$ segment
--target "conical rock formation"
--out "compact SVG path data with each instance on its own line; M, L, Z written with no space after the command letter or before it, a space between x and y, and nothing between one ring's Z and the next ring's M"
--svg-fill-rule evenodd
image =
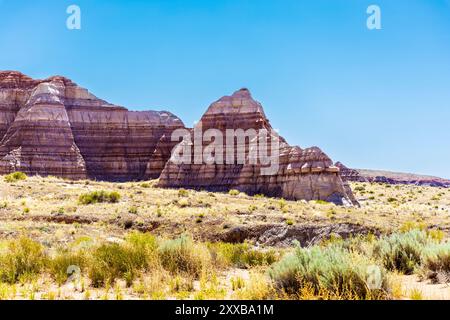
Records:
M188 138L183 140L173 154L161 174L158 185L162 187L178 187L216 191L226 191L232 189L236 189L251 195L258 194L296 200L302 199L309 200L323 200L340 204L357 204L349 187L342 181L338 168L334 166L330 158L317 147L305 149L290 146L282 137L278 137L269 122L260 103L254 100L247 89L242 89L229 96L225 96L212 104L195 127ZM235 138L231 144L227 142L227 130L246 132L243 139ZM216 160L208 162L204 151L211 148L211 143L215 146L212 157ZM208 134L212 130L222 132L222 138L212 140ZM266 151L260 148L260 143L266 141L267 157L261 157L261 152ZM250 134L251 131L258 133L267 132L267 138L260 140L260 136ZM183 150L188 150L192 153L187 157L179 157ZM207 138L201 140L199 146L198 135L206 134ZM228 162L222 159L228 159L230 153L233 161ZM239 164L239 154L245 161ZM278 145L271 143L278 138ZM189 160L183 162L181 158Z

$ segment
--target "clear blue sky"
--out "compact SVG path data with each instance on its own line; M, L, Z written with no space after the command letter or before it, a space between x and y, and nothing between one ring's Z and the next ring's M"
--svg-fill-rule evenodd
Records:
M450 178L450 0L220 0L102 1L98 0L46 1L0 0L0 69L18 70L31 76L41 78L56 74L65 75L103 99L134 109L165 109L174 112L189 126L201 116L211 102L242 87L248 87L263 106L272 123L289 142L304 147L318 145L333 158L353 167L402 171L437 175ZM71 4L79 4L82 14L82 30L72 32L66 28L66 7ZM382 31L369 31L366 27L366 8L371 4L378 4L382 11Z

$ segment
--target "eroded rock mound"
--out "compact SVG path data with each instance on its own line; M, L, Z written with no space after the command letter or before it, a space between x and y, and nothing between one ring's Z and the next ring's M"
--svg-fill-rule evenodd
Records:
M185 129L181 120L169 112L146 111L134 112L99 99L67 78L57 76L42 80L36 80L14 71L1 71L0 76L0 175L20 170L28 174L51 175L73 179L88 178L111 181L124 181L160 178L159 186L225 191L235 189L251 194L261 194L289 199L323 200L341 204L357 204L350 189L342 180L339 169L318 147L303 149L291 146L273 130L260 103L254 100L247 89L242 89L213 103L193 129ZM183 139L183 144L173 140L173 135L178 129L193 135L193 139ZM179 148L188 150L190 161L181 163L175 160ZM210 136L204 140L210 130L222 133L225 140L218 140ZM233 131L231 148L227 142L229 130ZM197 131L200 131L200 142L196 143ZM224 148L220 152L215 148L219 145ZM220 155L224 161L216 161ZM261 138L261 131L267 134ZM261 144L267 147L262 151ZM215 147L211 149L212 140ZM196 151L200 150L200 157Z
M158 177L170 155L166 152L175 144L163 137L169 136L174 129L184 127L183 123L171 113L154 111L134 112L118 106L112 105L96 97L64 77L53 77L43 80L34 80L18 72L6 71L0 73L0 175L15 171L22 171L29 174L52 175L74 179L89 178L116 181L123 181ZM153 163L152 170L148 170L149 163Z
M393 172L381 170L353 169L346 166L340 162L336 162L334 165L340 169L341 176L344 181L360 182L381 183L394 185L399 184L426 186L450 188L450 180L438 177L432 176L397 172Z
M450 180L438 177L433 176L405 173L404 173L376 170L356 169L362 177L363 176L367 181L376 183L397 184L403 184L425 186L439 187L450 188Z
M358 170L349 168L340 162L336 162L334 165L340 169L341 176L344 181L363 182L368 182L368 179L361 175L359 171Z
M158 186L163 187L178 187L216 191L226 191L232 189L236 189L251 195L258 194L295 200L303 199L310 200L323 200L339 204L357 204L349 187L342 180L338 168L334 166L330 158L317 147L302 149L296 146L291 146L280 136L278 140L280 144L275 148L272 142L276 135L263 111L261 104L254 100L247 89L242 89L229 96L225 96L211 105L193 130L191 137L182 141L162 171ZM197 152L198 145L195 132L205 133L209 130L218 130L227 138L227 130L241 131L253 130L257 132L263 131L268 132L266 142L270 163L262 161L259 146L256 154L254 141L261 143L260 137L249 134L243 139L235 138L231 147L225 138L221 141L213 140L215 147L222 146L221 150L219 155L216 147L212 153L216 161L208 163L205 150L211 146L211 139L204 139L200 141L200 153ZM187 157L191 162L180 162L181 154L185 149L192 153ZM221 164L217 159L228 159L230 148L232 156L232 161L228 162L224 160ZM245 161L240 163L237 149L241 150ZM275 157L278 157L275 172L268 173L273 167Z
M271 246L290 247L297 241L302 247L306 247L319 244L323 241L332 237L344 239L355 236L372 234L377 236L381 235L378 229L350 223L338 223L336 224L304 224L296 226L291 226L272 224L266 224L251 226L242 226L233 228L220 234L216 234L208 240L216 241L218 240L231 243L242 243L246 241L251 241L259 245Z

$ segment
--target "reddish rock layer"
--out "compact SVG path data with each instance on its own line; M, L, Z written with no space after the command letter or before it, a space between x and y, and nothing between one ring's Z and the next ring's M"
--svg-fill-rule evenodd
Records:
M179 163L174 156L169 160L160 176L159 187L179 187L217 191L223 191L235 189L251 194L261 194L289 199L323 200L341 204L357 204L350 189L341 179L338 168L334 166L330 158L317 147L305 149L289 146L284 139L280 138L279 168L273 175L262 174L262 170L268 167L259 161L255 164L250 164L249 157L250 140L242 141L240 147L245 148L245 164L219 164L215 163L209 164L201 163L197 164ZM253 129L257 131L264 129L273 132L269 122L264 113L262 106L252 98L250 92L246 89L242 89L229 96L224 97L211 105L201 119L194 130L205 132L209 129L219 129L226 136L226 129ZM226 156L225 137L223 144L223 160ZM208 146L210 142L203 142L202 149ZM192 149L192 158L194 158L195 145ZM239 148L237 141L235 150ZM271 140L268 138L269 146ZM189 142L195 144L194 140Z
M170 155L160 150L172 149L174 143L163 138L175 129L184 127L183 123L171 113L151 111L133 112L121 107L112 105L96 97L64 77L54 77L44 80L34 80L20 73L7 71L0 74L0 175L19 170L29 174L52 175L75 179L84 178L119 181L149 178L157 178ZM146 170L150 162L154 163L151 170Z
M166 162L170 156L170 152L162 155L160 151L162 147L171 149L175 144L162 138L170 134L175 128L182 127L182 123L170 113L150 111L140 112L132 112L122 108L112 107L74 107L69 107L68 111L75 140L85 160L89 176L101 180L108 180L123 181L154 178L158 178ZM152 162L153 170L147 171L148 164Z
M363 182L368 182L368 180L360 174L358 170L354 169L350 169L340 162L336 162L334 165L340 169L341 176L344 181Z
M64 77L52 77L45 80L34 80L18 72L6 71L0 73L0 175L20 170L29 174L52 175L73 179L88 178L116 181L147 179L160 177L159 186L164 187L179 187L220 191L235 189L251 194L262 194L290 199L319 199L342 204L356 203L349 187L342 180L338 169L318 147L304 149L289 146L282 137L279 142L279 167L270 175L262 174L270 165L259 162L252 163L254 147L257 137L249 137L243 140L236 139L236 149L242 148L245 162L237 163L235 153L231 164L209 164L202 159L198 164L176 164L171 153L177 142L172 141L173 130L185 128L183 123L171 113L154 111L134 112L99 99ZM202 125L202 133L210 129L216 129L225 134L227 129L256 130L264 129L273 134L265 139L269 146L274 135L261 105L252 98L248 90L242 89L230 96L224 97L211 105L197 126L189 132L194 133ZM211 143L199 143L201 151ZM269 148L268 153L274 155L273 150Z
M347 167L339 161L334 165L339 168L341 173L342 178L344 181L363 182L383 183L390 184L400 184L417 185L437 187L443 187L447 188L450 187L450 180L432 176L404 173L394 172L379 170L353 169Z
M450 180L433 176L421 175L408 173L404 173L385 171L377 170L355 169L363 177L370 182L384 183L391 184L404 184L417 185L437 187L441 187L450 188Z

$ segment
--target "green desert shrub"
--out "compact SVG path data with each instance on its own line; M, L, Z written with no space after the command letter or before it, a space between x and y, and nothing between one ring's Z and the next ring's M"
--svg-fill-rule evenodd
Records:
M249 279L243 283L239 284L238 280L234 280L235 284L231 284L238 290L235 290L234 298L245 300L258 300L279 299L283 297L277 295L270 280L267 275L256 272L254 273L250 273Z
M73 271L71 267L79 268L80 271L82 271L86 268L87 262L87 254L83 251L79 250L74 252L68 249L62 249L53 257L49 260L47 268L49 273L54 278L58 285L62 285L65 281L66 282Z
M189 200L185 198L183 198L179 199L176 203L180 208L184 208L190 206L190 202Z
M154 236L149 233L131 232L133 233L128 234L125 240L125 243L129 248L134 257L134 259L138 265L142 265L147 269L156 264L158 257L158 242L155 236Z
M167 240L161 243L158 252L161 263L164 268L174 274L186 274L195 278L197 278L211 266L211 256L206 246L200 244L196 244L187 236L180 236L182 237L172 240Z
M131 233L126 239L124 243L111 243L103 244L94 249L91 255L88 268L88 275L92 282L93 286L97 287L112 283L117 279L126 279L127 285L131 285L133 281L139 273L148 270L158 262L156 257L157 247L156 239L152 236L148 234Z
M330 203L324 200L315 200L316 205L317 204L324 205L329 205Z
M112 284L116 279L121 278L125 279L127 281L127 285L131 285L132 282L136 275L137 269L143 267L134 261L132 254L125 246L115 243L103 244L96 248L92 254L91 260L89 263L88 275L91 280L94 287L98 287Z
M445 235L444 231L437 229L428 229L427 232L428 237L437 242L438 243L439 243L443 241L445 237Z
M232 196L236 196L240 194L240 191L235 189L232 189L228 191L228 194Z
M427 226L426 224L422 222L412 221L407 221L400 226L399 231L401 233L406 233L415 230L423 230L421 231L427 230Z
M33 276L37 274L45 267L47 260L47 256L42 246L38 243L26 237L21 237L20 239L7 241L0 255L0 282L14 283L21 279L21 277Z
M405 233L397 233L380 239L374 246L373 251L373 255L381 261L386 269L393 271L397 271L406 274L412 274L415 268L421 263L423 250L426 245L431 242L431 240L425 231L419 230L412 230Z
M423 261L422 265L419 270L419 274L423 277L431 280L435 283L446 283L450 282L450 243L442 243L438 244L431 244L426 247L423 252Z
M178 190L178 196L181 197L188 197L189 195L189 194L188 190L182 188Z
M4 177L4 180L9 183L16 182L20 180L26 180L27 176L25 173L19 171L17 172L16 172L9 174Z
M132 214L137 214L138 212L138 207L134 206L131 206L128 210L129 213Z
M91 260L89 263L89 268L88 273L94 287L99 287L113 282L118 278L126 277L130 282L133 277L132 263L130 260L129 252L122 245L115 243L104 244L95 249L92 255Z
M79 197L79 201L80 203L85 205L99 203L117 203L120 199L121 197L119 193L115 191L110 192L102 190L100 191L94 191L80 195Z
M331 245L326 247L297 248L294 253L286 256L280 261L274 264L269 271L269 274L274 283L275 288L279 291L294 296L301 297L303 290L311 290L313 295L325 295L329 298L334 299L374 299L386 297L389 289L387 278L383 269L376 267L379 271L380 279L376 287L372 287L369 282L369 272L371 265L369 261L338 246Z
M253 248L248 243L237 244L218 242L208 244L212 257L216 265L227 267L228 266L232 266L240 268L246 268L254 266L270 265L278 260L278 256L274 250L261 250Z

